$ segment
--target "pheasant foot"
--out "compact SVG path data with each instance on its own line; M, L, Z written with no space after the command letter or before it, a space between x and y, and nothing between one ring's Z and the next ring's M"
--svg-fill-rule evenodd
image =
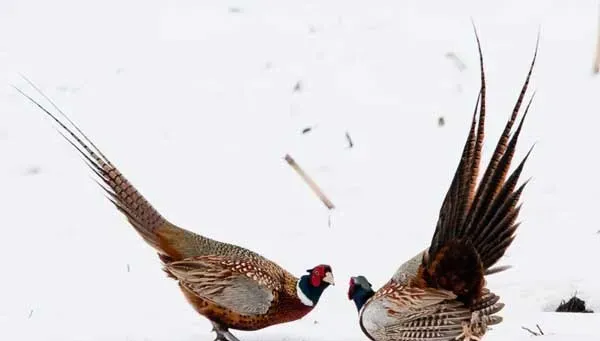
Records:
M474 334L482 336L486 331L488 327L488 322L489 324L490 320L489 316L483 314L480 311L476 311L472 313L470 324L470 328L472 332Z
M218 323L213 321L211 321L213 325L213 329L212 329L216 334L216 339L213 341L241 341L234 336L234 335L229 332L228 328L222 326Z
M455 339L455 340L468 341L481 341L481 337L479 336L474 335L474 330L473 332L471 323L467 322L463 322L462 325L463 330L461 334L458 335Z

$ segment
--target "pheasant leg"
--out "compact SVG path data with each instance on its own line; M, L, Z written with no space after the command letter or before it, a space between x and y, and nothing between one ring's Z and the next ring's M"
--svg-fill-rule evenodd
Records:
M228 331L228 328L222 326L218 323L213 321L211 321L213 325L213 329L212 329L216 334L216 339L213 341L241 341L238 339L232 334Z
M490 322L490 318L479 311L476 311L472 313L471 324L471 329L475 334L479 335L483 335L487 329L488 327L488 323Z
M463 322L462 325L463 330L461 334L455 338L455 340L472 341L480 341L483 334L482 330L484 331L486 327L486 322L484 318L483 320L478 312L472 312L471 322Z
M463 322L462 325L463 329L462 333L455 338L455 340L470 341L479 341L482 339L474 334L471 328L471 325L467 322Z

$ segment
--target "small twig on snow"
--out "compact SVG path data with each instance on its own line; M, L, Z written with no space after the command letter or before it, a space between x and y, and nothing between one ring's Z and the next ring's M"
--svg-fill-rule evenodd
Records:
M348 142L349 148L353 148L354 144L352 139L349 133L349 132L346 131L345 134L345 136Z
M540 324L536 324L536 326L538 330L541 335L544 335L544 333L539 325Z
M295 85L294 84L293 92L300 92L302 89L302 85L301 81L297 81Z
M310 132L313 128L311 127L308 127L304 128L301 132L302 134L306 134Z
M438 125L439 127L443 127L445 124L445 120L444 116L439 116L438 119Z
M447 58L453 61L456 67L460 72L464 71L467 67L465 63L453 52L447 52L445 56Z
M298 173L309 186L313 191L325 205L329 210L335 208L334 204L327 198L323 192L319 187L304 171L289 154L286 154L284 158L289 165Z
M521 328L527 331L533 335L535 336L539 336L539 333L536 332L526 327L522 326Z
M596 74L600 71L600 7L599 5L598 14L598 27L597 36L596 51L595 58L593 66L593 73Z
M536 336L544 335L543 331L542 330L539 325L540 324L536 324L536 326L539 332L536 332L524 326L520 327L523 329L527 331L533 335Z

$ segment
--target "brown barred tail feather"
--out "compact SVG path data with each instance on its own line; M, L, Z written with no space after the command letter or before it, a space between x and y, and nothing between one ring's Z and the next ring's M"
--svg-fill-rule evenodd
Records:
M52 105L58 114L53 113L37 101L17 87L14 88L29 100L46 114L57 124L56 128L61 134L80 154L85 162L98 177L97 182L105 190L107 197L116 207L119 211L123 213L134 228L143 238L146 242L156 249L163 257L172 258L180 258L179 252L161 237L161 233L184 234L188 231L179 228L168 222L142 195L78 127L67 115L63 112L37 87L28 79L22 76L30 85Z
M520 209L519 200L527 181L518 186L519 179L531 149L510 175L508 174L522 128L533 98L532 96L525 108L516 130L512 132L513 126L516 122L528 87L537 55L539 40L539 34L532 62L514 108L507 122L481 179L476 186L484 137L485 107L486 88L482 50L478 35L475 31L480 63L481 86L468 136L462 151L461 158L443 202L434 234L429 248L423 260L423 266L420 277L429 285L450 290L460 296L464 293L466 302L473 303L484 284L483 275L504 271L506 267L492 267L503 255L513 240L515 231L520 224L516 222Z

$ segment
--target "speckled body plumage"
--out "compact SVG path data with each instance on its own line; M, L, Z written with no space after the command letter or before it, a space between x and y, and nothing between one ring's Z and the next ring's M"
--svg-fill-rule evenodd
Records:
M234 262L230 257L207 256L192 257L185 260L172 262L165 265L165 271L179 280L179 285L186 298L197 312L211 320L225 326L233 326L239 330L257 330L276 324L297 320L311 311L313 307L303 304L296 295L297 278L275 264L263 258L236 257ZM248 306L238 308L237 312L203 298L202 292L206 290L218 291L227 290L232 283L222 278L231 278L235 276L245 276L248 280L256 281L263 287L269 289L272 300L279 303L275 305L260 305L248 299ZM194 271L199 271L203 278L203 285L197 285L199 281L194 281ZM260 295L260 292L250 292L246 291L240 294ZM210 276L205 269L210 269L214 276Z
M477 183L484 133L486 89L482 54L478 36L477 38L481 67L481 89L467 140L456 172L442 205L437 225L429 247L401 265L388 282L375 292L364 276L352 277L348 294L358 307L360 328L373 341L427 341L480 340L490 326L500 323L503 319L496 314L505 306L486 286L485 276L504 270L508 267L493 267L513 241L515 231L519 225L516 221L520 208L518 202L525 184L516 186L529 153L508 177L508 171L530 102L515 132L510 135L525 95L535 61L534 57L528 74L512 114L507 123L481 180Z
M462 325L456 321L471 320L474 314L486 322L474 326L475 331L483 335L487 327L502 322L502 317L494 315L504 307L499 297L484 287L481 292L477 302L468 307L456 299L457 295L449 291L421 288L412 284L417 277L425 250L404 263L387 283L374 293L359 312L359 322L361 329L370 340L379 341L451 341L462 332ZM417 302L428 302L420 307L410 307Z
M218 339L232 341L238 340L226 329L257 330L273 325L300 319L312 310L318 301L322 292L334 279L329 265L320 265L308 271L309 275L297 278L275 263L255 252L239 246L214 240L179 227L166 220L140 193L64 113L54 106L60 115L52 113L29 96L19 90L57 123L59 130L80 153L99 179L98 183L105 189L107 196L124 215L144 240L156 250L168 276L178 281L179 287L188 301L196 311L213 322ZM309 297L298 291L299 280L312 286Z

